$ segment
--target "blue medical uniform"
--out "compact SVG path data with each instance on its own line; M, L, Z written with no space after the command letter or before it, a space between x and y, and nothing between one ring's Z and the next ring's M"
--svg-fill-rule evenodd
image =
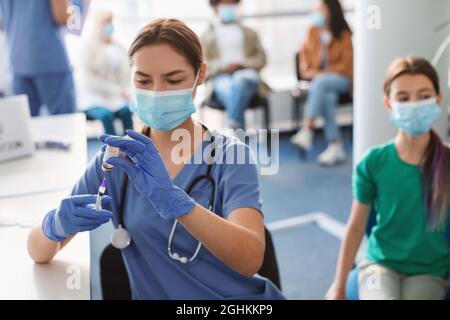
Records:
M168 254L168 240L174 219L168 220L161 218L150 204L144 199L130 182L128 186L124 212L124 223L132 238L131 245L122 251L129 277L133 299L200 299L204 300L235 299L286 299L270 280L259 276L248 277L240 274L230 268L209 252L206 248L202 247L196 259L191 263L183 264L170 258ZM229 164L225 161L214 161L211 174L217 184L213 212L226 219L233 210L240 208L254 208L261 211L261 202L256 164ZM87 170L73 190L73 195L84 194L95 194L105 174L101 169L103 153L101 151L90 164ZM121 190L123 186L124 172L118 168L107 174L107 193L112 197L113 223L117 226L118 213ZM179 224L173 240L172 251L189 258L195 253L198 242ZM173 181L176 185L185 190L196 177L205 174L208 165L204 162L200 164L187 163ZM245 154L249 157L250 152L248 147L236 139L217 135L215 145L225 158L233 151L234 155ZM202 206L207 207L211 188L206 180L196 186L190 195ZM204 141L203 148L209 147L210 142ZM202 154L201 148L195 155Z
M24 94L28 95L31 113L34 116L39 115L40 107L46 105L51 114L75 113L76 108L75 91L72 71L64 44L63 31L56 23L53 18L50 0L0 0L0 22L6 32L6 36L10 70L13 78L12 87L14 94Z

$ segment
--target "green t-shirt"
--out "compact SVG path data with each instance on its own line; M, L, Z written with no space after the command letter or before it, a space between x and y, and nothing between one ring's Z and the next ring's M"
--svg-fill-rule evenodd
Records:
M369 151L357 167L353 179L353 197L362 204L373 205L376 211L376 223L371 232L365 258L372 262L379 263L406 276L425 274L448 278L450 274L450 247L445 236L445 230L427 231L422 185L419 166L409 164L401 160L397 152L394 140Z

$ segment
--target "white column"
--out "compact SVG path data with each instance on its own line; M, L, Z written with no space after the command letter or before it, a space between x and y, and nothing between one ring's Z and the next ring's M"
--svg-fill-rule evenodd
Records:
M394 137L397 130L389 121L388 114L383 105L383 84L385 71L392 60L410 54L426 58L431 61L439 46L449 34L449 26L436 30L438 26L450 18L450 0L355 0L355 33L354 37L355 57L354 96L354 166L358 163L365 152L374 145L384 142ZM449 84L450 48L447 49L437 66L441 82L441 90L444 97L444 104L446 110L449 105ZM442 116L435 127L442 137L447 137L446 131L448 122L447 117Z

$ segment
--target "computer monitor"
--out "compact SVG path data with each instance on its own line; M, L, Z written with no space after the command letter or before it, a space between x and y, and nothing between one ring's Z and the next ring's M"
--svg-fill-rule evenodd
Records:
M28 99L26 95L19 95L0 99L0 162L32 155L35 149L32 138L30 121L31 117L30 115Z

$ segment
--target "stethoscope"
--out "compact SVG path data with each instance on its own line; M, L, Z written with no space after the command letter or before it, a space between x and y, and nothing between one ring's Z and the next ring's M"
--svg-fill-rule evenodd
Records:
M120 200L118 215L118 226L111 235L111 244L116 248L121 250L126 248L130 245L132 240L130 235L124 225L124 211L125 207L127 190L129 181L128 176L125 174ZM198 177L193 180L186 190L186 192L189 196L197 184L204 180L208 182L211 188L208 205L208 210L212 211L214 203L216 184L211 174L213 162L212 160L215 156L215 145L211 152L211 158L207 164L207 169L205 174ZM191 258L185 257L182 256L172 250L172 244L178 224L178 220L175 220L170 233L168 241L168 253L169 257L184 264L194 261L198 255L202 246L201 242L199 241L195 251ZM214 136L211 136L211 143L215 143ZM209 130L205 127L204 127L207 131Z

